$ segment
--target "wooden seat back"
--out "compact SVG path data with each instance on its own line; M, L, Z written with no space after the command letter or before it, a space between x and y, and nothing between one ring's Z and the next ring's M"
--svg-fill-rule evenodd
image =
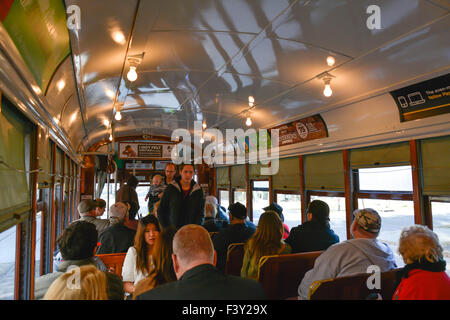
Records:
M395 274L400 269L395 269L393 270L381 273L380 284L380 289L369 289L369 285L373 285L377 282L373 279L376 275L373 273L366 273L318 281L313 282L310 287L308 296L310 300L365 300L372 293L380 294L383 300L392 300L394 289L394 283L396 278Z
M258 275L258 280L262 285L269 299L284 299L298 295L297 294L298 287L307 271L313 268L315 260L323 251L314 251L314 252L290 254L266 256L261 257L259 264Z
M127 253L114 253L112 254L100 254L96 255L97 257L101 259L106 266L108 271L116 274L121 277L122 277L122 269L126 254Z
M245 243L233 243L228 246L227 254L227 258L225 268L225 274L240 276L240 274L243 262L244 252L244 247Z

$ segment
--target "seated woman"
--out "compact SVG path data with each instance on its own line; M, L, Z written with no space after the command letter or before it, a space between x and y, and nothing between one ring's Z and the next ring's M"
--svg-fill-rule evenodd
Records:
M44 297L44 300L108 300L107 289L107 281L106 274L92 265L83 265L83 266L70 269L59 277L52 283ZM77 282L75 277L79 277Z
M134 246L130 247L125 258L122 271L122 276L124 284L124 291L129 294L133 294L136 284L147 276L154 267L152 252L154 245L159 236L160 230L160 226L157 218L153 215L149 215L139 220L138 227L134 241Z
M401 254L406 265L397 275L399 284L395 291L393 298L395 300L450 300L450 279L446 272L446 263L443 259L443 249L439 242L438 237L435 233L425 226L419 225L414 225L403 230L400 237L399 246L399 253Z
M173 267L172 260L172 251L173 253L172 245L173 239L177 230L174 226L169 226L161 232L157 240L153 249L153 254L154 268L147 277L136 284L133 299L134 299L140 294L152 289L157 286L177 280Z
M263 213L260 217L258 225L255 233L247 242L245 246L245 250L241 272L241 276L249 278L256 279L258 274L258 269L259 261L262 256L291 253L291 247L282 240L284 231L282 222L279 216L276 212L270 210Z

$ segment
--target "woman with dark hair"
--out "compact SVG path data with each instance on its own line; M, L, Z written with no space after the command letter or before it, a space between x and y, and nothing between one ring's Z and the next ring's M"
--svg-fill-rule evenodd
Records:
M177 230L175 227L171 226L162 231L154 246L152 255L154 263L154 268L147 277L136 284L133 299L138 295L154 288L160 285L177 280L173 267L172 256L173 251L172 246L173 239Z
M252 237L247 242L245 246L245 250L241 272L241 277L245 277L255 279L257 278L259 262L262 256L281 254L287 254L291 253L291 249L290 245L285 243L282 238L284 230L280 216L274 211L265 211L260 217L256 231Z
M130 294L134 292L136 284L147 276L154 269L154 264L152 254L153 248L159 236L161 229L157 218L151 214L139 220L138 226L134 242L134 246L130 247L125 258L122 271L122 276L124 284L124 291Z

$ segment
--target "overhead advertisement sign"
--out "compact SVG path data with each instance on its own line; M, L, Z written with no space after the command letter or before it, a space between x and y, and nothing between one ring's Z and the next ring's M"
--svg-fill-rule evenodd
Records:
M413 120L448 113L450 113L450 73L442 76L403 88L393 91L390 93L394 99L399 109L401 122Z
M285 124L272 128L271 130L275 129L279 129L279 146L283 146L307 141L321 138L328 137L328 133L327 128L325 123L320 115L314 115L309 117L298 120Z
M171 159L171 154L174 144L168 144L146 143L134 143L121 142L119 145L119 159Z

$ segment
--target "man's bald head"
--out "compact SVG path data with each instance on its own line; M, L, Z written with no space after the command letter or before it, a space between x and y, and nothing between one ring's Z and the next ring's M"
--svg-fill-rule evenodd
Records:
M189 224L179 229L175 235L173 241L173 252L177 257L180 264L188 269L197 265L207 263L214 264L214 248L210 237L206 229L199 225Z

